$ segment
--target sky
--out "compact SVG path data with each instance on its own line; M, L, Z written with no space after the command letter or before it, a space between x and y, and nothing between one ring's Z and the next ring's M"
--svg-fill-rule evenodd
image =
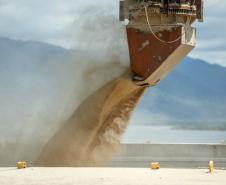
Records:
M78 42L71 38L71 33L76 34L75 30L71 31L72 25L75 25L81 21L84 15L90 13L90 11L95 11L99 10L109 14L117 19L118 17L118 0L61 0L0 0L0 37L7 37L15 39L30 40L36 40L50 43L67 48L71 48L79 44ZM191 52L190 56L196 58L202 59L210 63L214 63L226 66L226 20L226 1L218 0L204 0L205 4L205 8L204 23L196 23L197 29L197 48ZM77 27L73 27L74 30Z

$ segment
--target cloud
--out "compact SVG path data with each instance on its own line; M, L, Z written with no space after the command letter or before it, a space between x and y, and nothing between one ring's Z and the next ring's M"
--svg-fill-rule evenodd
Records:
M226 1L216 0L204 0L205 5L204 10L204 23L196 23L197 29L197 46L194 50L190 55L191 56L196 58L200 58L210 63L214 63L226 66L226 44L225 46L226 40L226 18L225 20L226 13L225 9L226 5Z
M118 0L94 0L96 1L88 0L84 1L84 0L39 0L0 0L0 36L21 39L29 39L42 41L59 45L68 48L74 46L74 40L71 40L71 32L70 31L71 25L78 23L81 16L85 15L88 11L92 11L92 7L98 7L99 11L106 12L118 19ZM204 23L197 23L197 48L189 55L193 57L198 57L211 63L217 63L226 66L224 58L226 58L226 48L224 44L226 41L226 18L225 20L226 13L225 9L226 5L226 1L218 0L204 0L205 4L205 19ZM73 29L73 34L77 34Z
M36 40L62 45L66 47L70 47L72 43L71 43L69 38L67 38L68 31L68 27L80 16L82 11L86 8L94 6L98 6L102 9L106 9L106 11L116 5L103 0L96 0L95 2L90 0L86 1L78 0L68 0L64 1L60 0L32 0L34 1L26 0L0 0L0 36L22 39L29 39Z

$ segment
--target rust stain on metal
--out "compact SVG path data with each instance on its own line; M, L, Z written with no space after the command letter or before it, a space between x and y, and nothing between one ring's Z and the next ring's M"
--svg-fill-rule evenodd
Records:
M151 75L164 61L181 43L181 39L171 44L163 43L156 39L153 35L153 34L147 32L143 32L137 29L133 28L127 28L128 43L129 47L131 65L131 69L134 74L139 76L145 79ZM171 31L167 31L167 30L160 32L161 38L167 41L174 40L179 37L180 37L182 31L180 26ZM144 44L147 43L149 44Z

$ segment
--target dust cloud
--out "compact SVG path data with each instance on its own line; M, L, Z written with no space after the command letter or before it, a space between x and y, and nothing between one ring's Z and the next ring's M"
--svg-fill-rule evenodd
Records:
M56 133L47 143L42 150L40 155L36 163L37 166L93 166L102 164L111 159L117 150L120 140L128 125L129 119L139 100L146 88L135 85L131 80L131 76L129 66L129 62L127 42L125 30L125 26L121 24L114 16L108 14L108 12L94 11L89 8L89 14L84 14L79 22L76 23L75 38L76 42L80 44L78 49L85 51L85 58L77 58L78 64L77 72L79 73L76 83L78 99L77 105L74 110L71 117L60 127Z
M35 160L37 165L48 166L77 166L96 165L108 160L113 156L116 151L122 135L127 127L129 119L138 101L145 90L145 87L138 87L130 80L129 59L127 41L126 37L125 26L119 22L117 16L109 11L118 7L118 2L115 2L114 8L98 7L88 7L88 9L81 10L80 15L70 27L66 28L68 37L74 44L73 49L68 51L62 56L58 55L52 60L40 61L36 59L36 55L24 64L24 66L31 65L33 70L31 74L35 73L37 79L40 79L42 86L34 92L34 77L31 75L22 77L30 80L28 86L28 93L24 95L24 100L30 99L26 107L19 107L26 112L32 113L31 118L27 116L22 117L23 115L18 113L14 122L18 129L12 132L13 138L13 144L6 148L0 146L1 151L7 151L2 154L1 162L5 165L13 165L17 161L22 159L27 161L32 165ZM37 52L37 58L41 58L42 53ZM22 95L15 94L20 100ZM17 142L26 143L26 146ZM20 125L17 121L22 119ZM21 105L16 102L15 106ZM24 88L20 90L24 93Z
M115 153L120 142L121 137L127 128L129 119L135 107L147 87L140 87L134 84L130 79L130 75L128 73L108 83L96 91L85 100L78 108L71 117L48 143L44 148L36 164L39 166L93 166L103 164L112 158Z

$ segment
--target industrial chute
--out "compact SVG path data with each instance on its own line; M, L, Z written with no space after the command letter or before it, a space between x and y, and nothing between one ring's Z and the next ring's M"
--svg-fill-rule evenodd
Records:
M125 0L120 2L120 20L123 21L127 18L128 22L126 26L130 58L131 71L133 75L133 79L137 85L144 85L153 86L166 77L185 56L195 47L196 33L196 29L191 26L196 20L203 21L203 0Z

